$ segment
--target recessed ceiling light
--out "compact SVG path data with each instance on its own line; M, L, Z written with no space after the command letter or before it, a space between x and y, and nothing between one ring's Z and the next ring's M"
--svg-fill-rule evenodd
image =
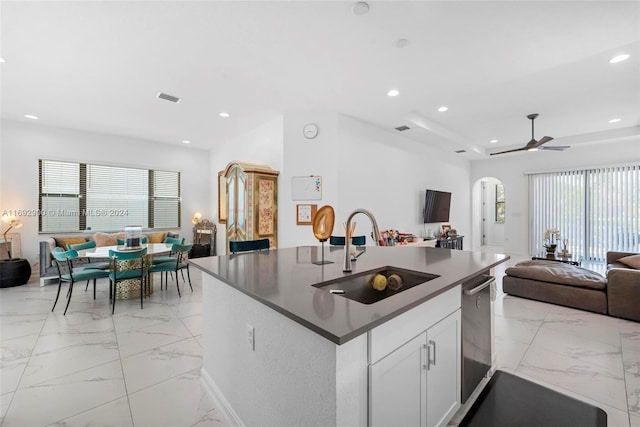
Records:
M616 63L621 62L626 60L631 56L628 54L622 54L614 57L609 60L609 63Z
M403 48L409 45L409 40L405 38L399 38L395 43L395 47L398 48Z
M27 114L25 115L24 116L24 117L29 119L36 120L40 118L34 115Z
M493 144L498 142L498 141L497 139L493 139L489 141L491 142L489 143Z
M363 1L359 1L354 3L353 3L351 7L352 13L355 15L364 15L368 13L370 8L368 3L367 3Z
M448 107L446 106L442 106L438 108L439 113L440 112L443 112L448 111Z
M6 62L4 58L0 57L0 63L2 63Z
M190 144L192 142L188 140L183 140L182 143L186 144Z
M619 118L615 118L610 120L609 119L609 123L616 123L621 121L621 119Z
M226 112L223 112L219 113L219 116L225 118L229 118L230 116L230 114Z
M387 95L391 97L394 97L399 95L399 91L395 89L391 89L393 90L388 91Z

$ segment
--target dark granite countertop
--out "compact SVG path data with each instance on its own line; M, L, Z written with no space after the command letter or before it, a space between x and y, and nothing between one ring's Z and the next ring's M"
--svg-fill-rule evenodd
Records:
M343 273L342 269L344 252L343 248L325 247L325 258L335 263L317 266L311 262L321 259L321 247L305 246L231 255L191 259L191 263L196 267L337 344L342 344L465 281L509 259L507 255L423 247L380 247L368 246L365 253L352 263L353 273ZM385 266L389 266L433 274L439 277L372 304L363 304L312 286L311 285Z

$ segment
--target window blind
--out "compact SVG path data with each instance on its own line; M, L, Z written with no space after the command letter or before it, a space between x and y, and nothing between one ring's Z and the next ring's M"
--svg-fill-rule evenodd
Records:
M174 228L180 226L180 172L159 171L115 166L39 160L39 182L40 232L68 232L88 230L99 231L110 231L121 230L128 225L135 225L147 228Z
M562 249L562 238L568 241L567 249L572 253L593 261L605 261L607 251L615 250L640 252L639 242L640 208L640 165L632 165L560 172L533 174L529 175L529 194L531 210L529 248L531 254L537 254L543 251L543 233L548 228L557 228L562 233L558 248Z

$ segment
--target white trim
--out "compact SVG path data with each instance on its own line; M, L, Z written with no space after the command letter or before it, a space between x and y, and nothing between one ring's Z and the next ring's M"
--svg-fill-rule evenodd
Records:
M231 406L206 370L202 367L201 372L201 383L205 392L219 411L220 414L223 419L225 425L241 427L245 427L240 418Z

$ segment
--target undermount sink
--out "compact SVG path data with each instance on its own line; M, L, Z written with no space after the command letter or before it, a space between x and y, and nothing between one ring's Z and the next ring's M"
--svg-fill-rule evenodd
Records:
M332 280L311 285L322 289L337 295L366 304L371 304L382 300L411 288L429 281L438 277L437 275L387 266L358 273ZM398 288L394 290L387 286L384 290L380 291L372 288L371 283L373 279L377 274L381 274L388 278L393 274L399 275L403 281L402 285Z

